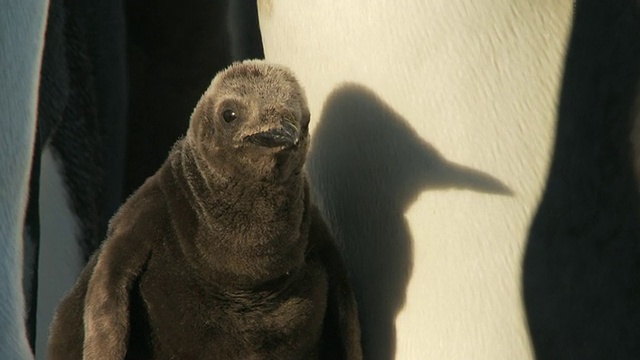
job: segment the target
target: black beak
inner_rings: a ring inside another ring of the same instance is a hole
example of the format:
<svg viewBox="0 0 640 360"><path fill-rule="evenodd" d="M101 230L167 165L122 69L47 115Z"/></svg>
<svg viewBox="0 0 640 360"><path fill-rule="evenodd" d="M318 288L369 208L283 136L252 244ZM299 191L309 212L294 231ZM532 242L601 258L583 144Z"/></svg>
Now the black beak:
<svg viewBox="0 0 640 360"><path fill-rule="evenodd" d="M295 146L298 144L300 137L300 130L294 125L287 121L283 121L280 126L275 127L266 131L247 136L245 139L254 144L265 147L278 147L283 146L287 148Z"/></svg>

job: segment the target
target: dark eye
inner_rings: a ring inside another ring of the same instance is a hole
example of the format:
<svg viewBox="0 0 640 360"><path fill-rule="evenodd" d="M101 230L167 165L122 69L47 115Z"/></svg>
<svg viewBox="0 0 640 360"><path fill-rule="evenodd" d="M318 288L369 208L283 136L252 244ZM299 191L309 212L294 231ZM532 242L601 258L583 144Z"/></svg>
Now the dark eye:
<svg viewBox="0 0 640 360"><path fill-rule="evenodd" d="M230 109L226 109L222 114L222 116L225 122L229 123L235 120L236 120L237 116L236 112Z"/></svg>

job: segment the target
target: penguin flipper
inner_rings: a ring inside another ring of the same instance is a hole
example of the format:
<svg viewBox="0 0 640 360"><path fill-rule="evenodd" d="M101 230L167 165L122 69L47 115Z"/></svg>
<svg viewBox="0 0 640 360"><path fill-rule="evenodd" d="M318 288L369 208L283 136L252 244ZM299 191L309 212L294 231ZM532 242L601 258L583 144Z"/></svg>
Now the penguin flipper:
<svg viewBox="0 0 640 360"><path fill-rule="evenodd" d="M143 248L132 248L140 244L121 237L116 237L105 241L88 284L85 300L84 317L84 337L83 360L120 360L125 358L129 338L130 328L129 320L131 287L142 271L151 253L149 249Z"/></svg>
<svg viewBox="0 0 640 360"><path fill-rule="evenodd" d="M330 359L361 360L362 356L360 327L357 306L354 294L347 271L332 235L317 208L313 207L311 211L311 222L310 235L312 243L317 244L320 257L326 269L329 286L321 352L322 358Z"/></svg>

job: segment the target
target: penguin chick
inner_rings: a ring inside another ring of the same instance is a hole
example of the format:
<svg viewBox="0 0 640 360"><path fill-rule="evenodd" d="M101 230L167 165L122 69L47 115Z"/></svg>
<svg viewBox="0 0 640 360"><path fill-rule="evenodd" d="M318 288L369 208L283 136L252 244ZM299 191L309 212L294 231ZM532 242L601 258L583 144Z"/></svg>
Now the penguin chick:
<svg viewBox="0 0 640 360"><path fill-rule="evenodd" d="M288 68L255 60L234 64L217 75L195 107L186 136L177 142L162 167L125 202L110 222L107 238L85 267L74 287L58 307L51 331L48 354L51 359L113 360L120 359L361 359L360 332L355 299L339 253L318 210L310 201L308 185L302 169L309 144L308 126L310 115L303 90Z"/></svg>

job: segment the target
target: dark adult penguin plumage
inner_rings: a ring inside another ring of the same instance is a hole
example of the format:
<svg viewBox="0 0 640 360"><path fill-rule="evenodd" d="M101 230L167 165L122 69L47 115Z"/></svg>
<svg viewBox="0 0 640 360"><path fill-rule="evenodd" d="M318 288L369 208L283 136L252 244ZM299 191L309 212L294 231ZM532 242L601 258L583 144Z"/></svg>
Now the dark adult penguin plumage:
<svg viewBox="0 0 640 360"><path fill-rule="evenodd" d="M49 355L52 359L343 359L361 359L360 334L355 301L342 261L326 226L315 206L310 203L309 189L302 169L309 144L308 126L309 114L304 92L290 71L284 67L254 60L235 64L216 76L194 110L186 137L176 143L164 165L132 195L112 219L106 241L88 263L75 286L58 308L50 336Z"/></svg>

